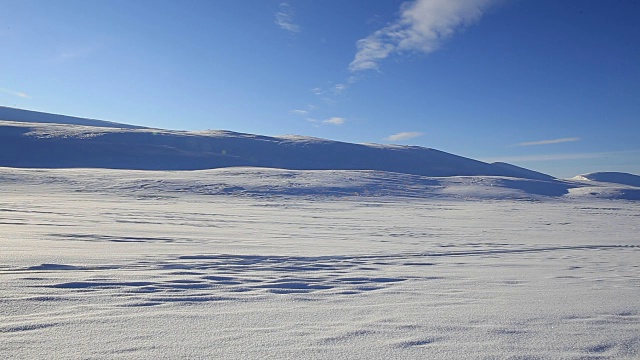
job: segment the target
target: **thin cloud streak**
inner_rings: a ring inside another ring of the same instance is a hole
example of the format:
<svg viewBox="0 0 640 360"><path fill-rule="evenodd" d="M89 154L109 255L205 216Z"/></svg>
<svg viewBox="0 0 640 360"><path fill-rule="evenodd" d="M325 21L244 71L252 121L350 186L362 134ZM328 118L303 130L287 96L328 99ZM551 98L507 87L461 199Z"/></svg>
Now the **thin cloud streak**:
<svg viewBox="0 0 640 360"><path fill-rule="evenodd" d="M342 125L347 121L345 118L337 117L333 117L323 121L324 124L341 125Z"/></svg>
<svg viewBox="0 0 640 360"><path fill-rule="evenodd" d="M391 24L356 42L357 52L354 59L349 66L350 72L355 72L367 70L378 70L380 61L394 54L400 54L410 52L430 53L436 51L444 40L455 34L456 30L469 25L479 20L488 6L495 0L417 0L403 3L400 12L400 18Z"/></svg>
<svg viewBox="0 0 640 360"><path fill-rule="evenodd" d="M341 95L349 88L350 84L352 84L356 81L350 77L347 82L343 83L339 83L335 84L331 82L327 82L327 84L323 87L316 87L309 89L314 95L332 97Z"/></svg>
<svg viewBox="0 0 640 360"><path fill-rule="evenodd" d="M425 133L419 132L402 132L395 134L391 135L384 139L384 140L389 141L399 141L406 140L422 136Z"/></svg>
<svg viewBox="0 0 640 360"><path fill-rule="evenodd" d="M31 97L27 94L26 93L12 90L3 88L0 88L0 92L14 96L22 98L29 98Z"/></svg>
<svg viewBox="0 0 640 360"><path fill-rule="evenodd" d="M290 113L295 115L306 116L309 112L310 111L298 109L294 109L296 110L291 110Z"/></svg>
<svg viewBox="0 0 640 360"><path fill-rule="evenodd" d="M640 155L640 150L631 150L629 151L618 151L608 152L586 153L560 154L543 154L519 156L505 157L481 159L481 161L488 162L528 162L551 161L563 161L567 160L590 159L626 155Z"/></svg>
<svg viewBox="0 0 640 360"><path fill-rule="evenodd" d="M334 94L338 95L343 93L348 87L346 84L336 84L333 89Z"/></svg>
<svg viewBox="0 0 640 360"><path fill-rule="evenodd" d="M345 124L347 121L347 119L340 117L332 117L325 120L320 120L312 118L306 118L306 122L307 121L311 123L316 125L314 126L325 125L335 125L337 126Z"/></svg>
<svg viewBox="0 0 640 360"><path fill-rule="evenodd" d="M524 146L532 146L545 145L562 143L578 141L582 139L576 137L572 137L570 138L564 138L545 140L526 142L522 142L511 146L523 147Z"/></svg>
<svg viewBox="0 0 640 360"><path fill-rule="evenodd" d="M296 24L293 20L294 13L290 5L286 2L282 2L279 7L280 11L274 16L276 17L275 24L279 26L282 29L291 33L296 33L300 32L300 26Z"/></svg>

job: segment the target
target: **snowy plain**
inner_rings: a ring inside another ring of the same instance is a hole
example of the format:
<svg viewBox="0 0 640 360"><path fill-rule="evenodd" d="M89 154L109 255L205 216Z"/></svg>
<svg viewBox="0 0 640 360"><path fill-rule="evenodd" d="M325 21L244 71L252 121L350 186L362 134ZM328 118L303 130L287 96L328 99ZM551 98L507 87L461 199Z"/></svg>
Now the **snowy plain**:
<svg viewBox="0 0 640 360"><path fill-rule="evenodd" d="M577 180L552 182L496 177L456 177L438 178L373 171L293 171L253 168L236 168L196 171L141 171L94 169L0 169L0 359L211 359L285 358L326 359L635 359L640 358L640 206L619 194L637 194L638 187Z"/></svg>

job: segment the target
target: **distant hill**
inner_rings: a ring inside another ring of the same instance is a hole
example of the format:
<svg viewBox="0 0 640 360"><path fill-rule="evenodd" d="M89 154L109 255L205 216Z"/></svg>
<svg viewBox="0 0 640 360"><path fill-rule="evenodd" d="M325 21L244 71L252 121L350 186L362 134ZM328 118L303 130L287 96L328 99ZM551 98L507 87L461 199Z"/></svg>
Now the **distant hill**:
<svg viewBox="0 0 640 360"><path fill-rule="evenodd" d="M595 172L593 173L585 174L576 176L574 179L579 180L584 180L613 183L632 186L636 187L640 187L640 176L632 174L619 172Z"/></svg>
<svg viewBox="0 0 640 360"><path fill-rule="evenodd" d="M276 168L295 170L374 170L428 176L500 176L542 180L553 180L551 176L508 164L500 163L491 164L424 147L349 143L299 136L271 137L223 131L206 131L196 132L150 129L96 120L85 119L5 108L1 108L0 115L9 121L0 121L0 166L28 168L96 168L158 170L192 170L242 166Z"/></svg>
<svg viewBox="0 0 640 360"><path fill-rule="evenodd" d="M90 126L116 128L124 128L133 129L142 127L131 125L118 123L107 121L75 117L27 110L0 106L0 120L19 122L44 123L51 123L68 124Z"/></svg>

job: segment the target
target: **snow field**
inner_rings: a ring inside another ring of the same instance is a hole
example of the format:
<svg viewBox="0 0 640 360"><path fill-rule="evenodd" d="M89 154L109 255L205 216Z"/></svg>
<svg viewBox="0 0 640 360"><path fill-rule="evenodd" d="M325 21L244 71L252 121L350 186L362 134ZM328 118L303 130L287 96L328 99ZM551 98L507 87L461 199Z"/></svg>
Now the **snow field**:
<svg viewBox="0 0 640 360"><path fill-rule="evenodd" d="M467 201L438 193L427 196L402 196L412 192L389 192L384 196L351 196L341 190L327 193L314 186L301 193L286 193L273 176L289 182L340 184L350 177L356 185L368 182L355 171L342 179L337 172L316 173L317 178L303 180L289 172L273 173L261 184L255 171L217 172L127 172L107 170L2 170L0 178L0 358L25 359L183 358L434 359L468 358L487 359L632 359L640 357L640 211L635 202L582 198L482 199ZM469 194L478 194L490 179L478 183L464 182ZM390 173L387 182L404 189L403 180Z"/></svg>

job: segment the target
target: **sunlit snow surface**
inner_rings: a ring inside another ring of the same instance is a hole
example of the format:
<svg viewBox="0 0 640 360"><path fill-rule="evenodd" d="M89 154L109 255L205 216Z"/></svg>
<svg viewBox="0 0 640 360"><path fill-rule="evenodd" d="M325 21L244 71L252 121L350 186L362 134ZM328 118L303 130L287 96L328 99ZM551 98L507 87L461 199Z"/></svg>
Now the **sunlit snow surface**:
<svg viewBox="0 0 640 360"><path fill-rule="evenodd" d="M573 188L566 194L551 185L547 194L522 193L530 184L502 178L427 178L375 172L300 172L262 169L229 169L189 172L154 172L99 170L21 170L0 168L0 359L73 359L77 358L170 359L224 358L393 359L509 358L518 359L630 359L640 357L640 207L637 201L599 199L596 194L616 192L614 188Z"/></svg>

